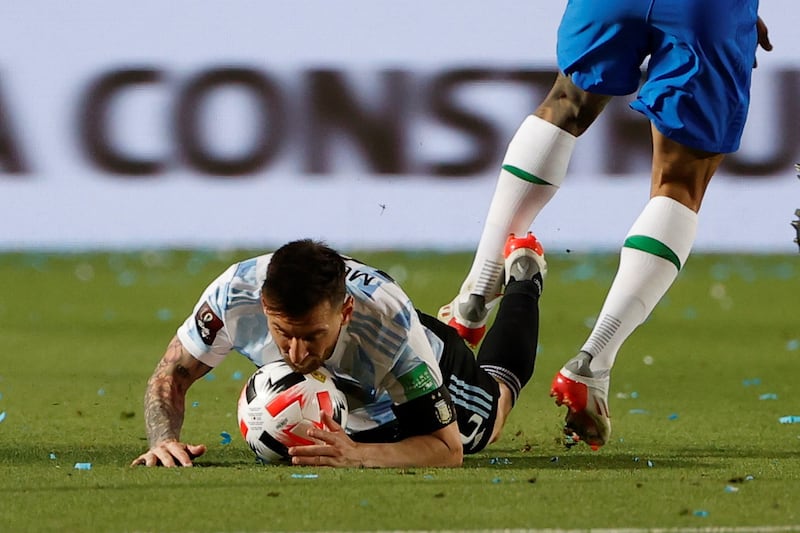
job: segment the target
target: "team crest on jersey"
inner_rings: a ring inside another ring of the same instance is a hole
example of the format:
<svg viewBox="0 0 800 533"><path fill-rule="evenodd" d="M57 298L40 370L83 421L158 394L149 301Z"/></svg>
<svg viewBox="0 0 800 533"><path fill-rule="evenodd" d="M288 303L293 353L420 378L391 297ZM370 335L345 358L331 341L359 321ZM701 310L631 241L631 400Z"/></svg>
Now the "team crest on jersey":
<svg viewBox="0 0 800 533"><path fill-rule="evenodd" d="M212 345L218 332L224 325L222 321L212 310L208 303L204 303L197 312L195 316L195 322L203 342L207 345Z"/></svg>
<svg viewBox="0 0 800 533"><path fill-rule="evenodd" d="M454 419L454 415L450 405L443 397L436 402L434 406L436 414L438 421L442 424L447 424L451 423Z"/></svg>

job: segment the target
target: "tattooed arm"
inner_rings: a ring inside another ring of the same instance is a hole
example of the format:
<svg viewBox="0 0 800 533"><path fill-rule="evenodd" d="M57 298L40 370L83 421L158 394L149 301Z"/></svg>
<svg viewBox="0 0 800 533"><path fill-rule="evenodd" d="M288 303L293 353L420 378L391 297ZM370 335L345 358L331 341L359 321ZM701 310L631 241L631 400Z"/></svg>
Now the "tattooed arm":
<svg viewBox="0 0 800 533"><path fill-rule="evenodd" d="M210 371L210 367L194 358L183 346L176 335L171 341L164 355L148 381L144 402L145 423L150 447L148 451L136 458L130 465L160 466L192 466L192 459L204 454L207 446L187 444L180 441L180 433L184 418L186 393L191 384Z"/></svg>

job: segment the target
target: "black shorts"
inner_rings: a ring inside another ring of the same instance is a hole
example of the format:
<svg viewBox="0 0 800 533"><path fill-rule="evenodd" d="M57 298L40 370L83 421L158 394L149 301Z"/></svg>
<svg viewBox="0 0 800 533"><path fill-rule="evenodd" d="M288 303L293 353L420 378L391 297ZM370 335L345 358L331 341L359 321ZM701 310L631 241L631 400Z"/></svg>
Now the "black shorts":
<svg viewBox="0 0 800 533"><path fill-rule="evenodd" d="M457 421L465 454L479 452L487 445L492 433L497 414L497 405L500 392L498 382L479 366L473 352L453 328L422 312L417 311L422 324L444 342L443 352L439 363L445 385L449 392L455 407Z"/></svg>

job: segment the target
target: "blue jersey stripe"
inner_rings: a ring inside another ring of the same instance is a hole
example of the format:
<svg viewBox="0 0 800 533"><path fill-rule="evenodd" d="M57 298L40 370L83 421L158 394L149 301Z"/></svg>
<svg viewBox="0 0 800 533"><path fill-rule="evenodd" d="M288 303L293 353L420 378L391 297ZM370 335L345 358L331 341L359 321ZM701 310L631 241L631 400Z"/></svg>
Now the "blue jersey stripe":
<svg viewBox="0 0 800 533"><path fill-rule="evenodd" d="M473 403L471 403L461 398L456 391L453 390L448 387L450 391L451 395L451 399L456 406L460 406L468 411L477 413L480 416L485 419L487 419L490 417L491 411L488 411Z"/></svg>
<svg viewBox="0 0 800 533"><path fill-rule="evenodd" d="M479 404L485 408L491 410L492 402L492 396L482 389L468 384L454 376L451 377L450 389L455 392L458 396L469 399Z"/></svg>

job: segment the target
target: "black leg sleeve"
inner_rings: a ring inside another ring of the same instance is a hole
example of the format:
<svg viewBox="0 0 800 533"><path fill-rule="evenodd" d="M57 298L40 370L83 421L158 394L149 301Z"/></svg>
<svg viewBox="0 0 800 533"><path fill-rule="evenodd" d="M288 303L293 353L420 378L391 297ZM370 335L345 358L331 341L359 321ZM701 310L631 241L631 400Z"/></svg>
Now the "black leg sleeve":
<svg viewBox="0 0 800 533"><path fill-rule="evenodd" d="M477 355L477 362L485 371L509 386L513 394L513 400L516 401L521 389L527 384L533 374L538 344L539 316L539 308L538 303L541 292L541 278L538 273L533 280L511 281L507 286L492 327L488 331Z"/></svg>

